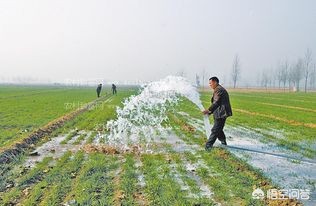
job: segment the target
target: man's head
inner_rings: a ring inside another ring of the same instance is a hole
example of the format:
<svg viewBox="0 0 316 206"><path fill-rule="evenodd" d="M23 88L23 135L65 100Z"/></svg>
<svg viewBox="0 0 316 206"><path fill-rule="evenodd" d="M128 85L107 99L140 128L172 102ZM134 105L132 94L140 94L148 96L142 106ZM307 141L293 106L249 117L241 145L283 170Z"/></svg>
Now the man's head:
<svg viewBox="0 0 316 206"><path fill-rule="evenodd" d="M213 89L217 88L216 87L219 83L219 79L216 77L211 77L209 80L209 86Z"/></svg>

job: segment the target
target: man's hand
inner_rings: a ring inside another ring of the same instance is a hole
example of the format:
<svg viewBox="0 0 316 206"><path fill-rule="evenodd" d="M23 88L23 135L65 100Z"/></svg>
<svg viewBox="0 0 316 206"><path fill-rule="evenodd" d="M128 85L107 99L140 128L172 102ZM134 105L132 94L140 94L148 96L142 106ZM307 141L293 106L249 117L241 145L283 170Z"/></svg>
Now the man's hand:
<svg viewBox="0 0 316 206"><path fill-rule="evenodd" d="M210 111L209 110L205 110L201 112L205 115L210 113Z"/></svg>

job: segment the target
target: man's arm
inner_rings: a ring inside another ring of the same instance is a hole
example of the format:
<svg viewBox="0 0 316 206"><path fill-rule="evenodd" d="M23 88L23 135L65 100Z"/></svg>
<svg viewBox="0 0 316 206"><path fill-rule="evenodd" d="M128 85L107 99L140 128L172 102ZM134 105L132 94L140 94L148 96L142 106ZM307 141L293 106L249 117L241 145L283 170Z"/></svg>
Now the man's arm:
<svg viewBox="0 0 316 206"><path fill-rule="evenodd" d="M216 90L218 91L214 91L214 97L212 105L207 109L211 112L209 113L212 114L220 105L221 97L223 93L221 90Z"/></svg>

